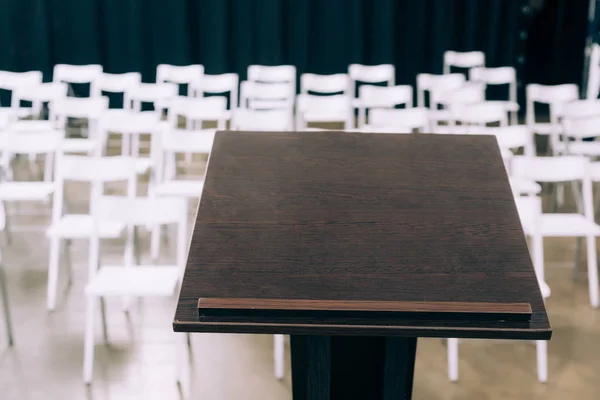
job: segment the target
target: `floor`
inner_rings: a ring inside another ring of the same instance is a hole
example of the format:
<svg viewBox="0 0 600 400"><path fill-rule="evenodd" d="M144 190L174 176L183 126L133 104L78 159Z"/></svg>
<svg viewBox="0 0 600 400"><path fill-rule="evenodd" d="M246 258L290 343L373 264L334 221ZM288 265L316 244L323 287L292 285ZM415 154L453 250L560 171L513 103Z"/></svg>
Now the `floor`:
<svg viewBox="0 0 600 400"><path fill-rule="evenodd" d="M83 384L81 374L83 350L84 305L83 290L86 274L87 242L81 241L73 244L75 273L72 285L67 286L66 277L62 276L61 296L57 310L49 314L45 307L48 250L44 232L50 217L50 206L43 204L23 204L11 207L13 231L11 245L7 244L6 237L0 237L7 274L16 341L13 348L6 347L4 327L0 325L0 399L6 400L87 399L102 400L141 399L278 400L291 399L291 383L287 353L288 370L283 383L273 379L272 337L263 335L196 334L192 336L191 388L187 396L175 382L174 347L176 335L171 328L175 299L147 299L136 302L128 314L123 313L120 299L108 299L109 344L104 344L98 331L94 381L89 388ZM554 332L549 348L549 383L537 383L535 365L535 345L526 342L464 340L460 347L460 382L450 383L447 379L446 349L442 339L421 339L418 345L413 399L433 400L442 399L597 399L600 387L600 310L593 310L588 303L586 273L581 270L579 280L573 281L575 240L547 240L545 244L547 279L552 291L548 309ZM68 186L69 199L83 209L87 203L86 186ZM117 258L122 250L122 242L115 241L103 244L104 259ZM195 209L195 204L190 204L190 219ZM148 234L141 240L147 249ZM170 249L163 248L166 259Z"/></svg>

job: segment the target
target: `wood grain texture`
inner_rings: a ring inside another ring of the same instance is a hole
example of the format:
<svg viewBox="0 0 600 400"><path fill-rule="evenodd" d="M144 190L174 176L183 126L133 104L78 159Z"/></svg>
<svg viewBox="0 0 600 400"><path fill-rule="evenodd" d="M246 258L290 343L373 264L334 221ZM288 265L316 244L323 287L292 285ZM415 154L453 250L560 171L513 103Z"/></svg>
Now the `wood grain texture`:
<svg viewBox="0 0 600 400"><path fill-rule="evenodd" d="M198 302L199 316L204 321L230 320L234 317L260 316L289 319L305 316L310 317L316 315L337 318L351 318L359 316L363 318L426 318L468 320L475 318L493 321L511 320L516 321L529 321L532 313L530 305L525 303L491 303L425 302L393 301L374 301L306 300L263 299L200 298Z"/></svg>
<svg viewBox="0 0 600 400"><path fill-rule="evenodd" d="M494 137L471 135L390 135L338 132L285 133L219 132L215 137L174 323L176 331L345 335L488 337L523 339L550 339L551 331L500 153ZM275 321L268 318L249 318L215 322L199 321L197 302L202 297L303 300L489 303L524 303L532 305L531 321L468 321L405 319L401 321L350 319L305 318L292 321Z"/></svg>

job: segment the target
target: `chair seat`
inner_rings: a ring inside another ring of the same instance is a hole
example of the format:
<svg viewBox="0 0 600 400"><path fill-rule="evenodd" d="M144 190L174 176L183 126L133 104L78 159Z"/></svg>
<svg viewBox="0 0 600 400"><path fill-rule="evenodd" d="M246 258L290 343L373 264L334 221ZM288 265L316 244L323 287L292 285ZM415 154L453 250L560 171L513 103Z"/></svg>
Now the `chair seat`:
<svg viewBox="0 0 600 400"><path fill-rule="evenodd" d="M594 222L587 219L582 215L574 213L570 214L542 214L541 219L541 235L547 237L578 237L590 235L593 236L600 236L600 226Z"/></svg>
<svg viewBox="0 0 600 400"><path fill-rule="evenodd" d="M43 120L20 120L11 125L11 128L18 131L28 132L51 131L57 130L51 121Z"/></svg>
<svg viewBox="0 0 600 400"><path fill-rule="evenodd" d="M4 182L0 184L0 200L5 201L42 201L47 199L54 192L55 186L53 183L37 182Z"/></svg>
<svg viewBox="0 0 600 400"><path fill-rule="evenodd" d="M71 138L63 139L61 143L61 150L64 152L81 152L88 153L98 149L99 145L97 141L92 139L87 139L77 138L75 139Z"/></svg>
<svg viewBox="0 0 600 400"><path fill-rule="evenodd" d="M541 135L549 135L551 134L553 129L554 129L554 125L550 123L535 123L531 125L528 125L533 133Z"/></svg>
<svg viewBox="0 0 600 400"><path fill-rule="evenodd" d="M153 296L170 296L174 294L178 284L180 276L180 269L176 266L164 266L160 265L148 266L136 266L126 267L122 265L116 266L102 266L90 281L86 288L86 293L98 296L123 296L128 295L136 297Z"/></svg>
<svg viewBox="0 0 600 400"><path fill-rule="evenodd" d="M154 187L154 193L159 196L181 196L191 198L199 198L201 195L203 189L204 183L203 181L187 180L181 180L177 181L171 181L159 184Z"/></svg>
<svg viewBox="0 0 600 400"><path fill-rule="evenodd" d="M92 237L93 220L91 216L86 214L69 214L64 216L59 220L51 225L46 232L48 237L52 238L75 239L83 239ZM125 227L124 223L113 221L99 221L98 226L98 234L99 238L104 239L119 238Z"/></svg>

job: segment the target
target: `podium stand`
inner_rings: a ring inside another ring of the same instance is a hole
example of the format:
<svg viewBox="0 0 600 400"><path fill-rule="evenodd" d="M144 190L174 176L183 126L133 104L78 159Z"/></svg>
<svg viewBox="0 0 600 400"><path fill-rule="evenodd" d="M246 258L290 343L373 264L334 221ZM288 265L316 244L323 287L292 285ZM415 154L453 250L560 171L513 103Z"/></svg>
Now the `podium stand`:
<svg viewBox="0 0 600 400"><path fill-rule="evenodd" d="M174 323L174 331L273 334L291 334L293 400L380 400L411 399L417 337L488 338L550 340L551 330L495 136L414 134L406 135L328 132L274 133L229 131L216 133Z"/></svg>

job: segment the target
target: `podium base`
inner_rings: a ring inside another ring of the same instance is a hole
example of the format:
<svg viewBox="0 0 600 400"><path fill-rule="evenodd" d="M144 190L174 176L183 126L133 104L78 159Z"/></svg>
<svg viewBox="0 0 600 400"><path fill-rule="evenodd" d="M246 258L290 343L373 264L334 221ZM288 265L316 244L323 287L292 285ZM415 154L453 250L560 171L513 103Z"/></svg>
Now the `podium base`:
<svg viewBox="0 0 600 400"><path fill-rule="evenodd" d="M417 338L353 336L321 336L291 335L291 353L293 400L348 400L353 399L386 400L411 399Z"/></svg>

